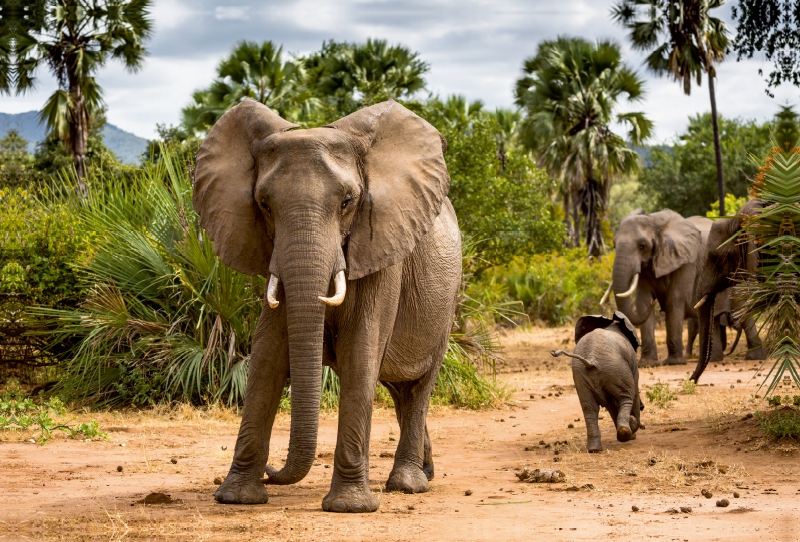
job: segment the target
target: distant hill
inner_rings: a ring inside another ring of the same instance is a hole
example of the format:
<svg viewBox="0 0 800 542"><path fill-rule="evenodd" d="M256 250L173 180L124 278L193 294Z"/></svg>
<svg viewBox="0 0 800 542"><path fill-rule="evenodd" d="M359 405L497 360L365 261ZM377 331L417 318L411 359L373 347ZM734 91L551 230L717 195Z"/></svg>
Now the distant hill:
<svg viewBox="0 0 800 542"><path fill-rule="evenodd" d="M107 148L113 152L121 162L132 164L139 162L141 154L146 150L147 140L125 131L108 122L103 129L104 142ZM37 110L16 114L0 113L0 138L4 137L11 129L16 129L22 137L28 141L28 152L33 153L37 143L45 138L45 126L39 123Z"/></svg>

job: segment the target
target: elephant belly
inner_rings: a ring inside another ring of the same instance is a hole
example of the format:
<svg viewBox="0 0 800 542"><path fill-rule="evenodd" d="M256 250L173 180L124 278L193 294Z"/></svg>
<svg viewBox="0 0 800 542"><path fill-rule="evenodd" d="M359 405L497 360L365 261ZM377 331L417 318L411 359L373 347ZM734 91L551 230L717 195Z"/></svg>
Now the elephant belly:
<svg viewBox="0 0 800 542"><path fill-rule="evenodd" d="M454 213L449 200L445 200L442 211L431 230L417 245L415 249L403 265L402 287L396 320L380 371L380 380L392 382L412 381L422 377L440 363L445 352L454 317L457 293L461 278L461 248L460 235Z"/></svg>

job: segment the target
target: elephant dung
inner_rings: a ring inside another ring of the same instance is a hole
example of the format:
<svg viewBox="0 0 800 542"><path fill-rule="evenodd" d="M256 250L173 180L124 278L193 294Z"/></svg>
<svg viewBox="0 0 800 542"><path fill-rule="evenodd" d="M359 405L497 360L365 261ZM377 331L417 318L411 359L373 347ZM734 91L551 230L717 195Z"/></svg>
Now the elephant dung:
<svg viewBox="0 0 800 542"><path fill-rule="evenodd" d="M521 482L530 483L559 483L565 481L565 476L563 472L559 470L545 469L538 469L530 470L526 468L516 475Z"/></svg>

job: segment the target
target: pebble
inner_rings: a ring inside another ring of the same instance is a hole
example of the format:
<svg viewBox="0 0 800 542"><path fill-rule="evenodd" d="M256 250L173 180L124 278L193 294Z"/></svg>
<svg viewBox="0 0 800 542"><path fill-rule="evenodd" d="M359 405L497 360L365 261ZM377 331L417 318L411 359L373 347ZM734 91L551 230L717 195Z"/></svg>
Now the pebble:
<svg viewBox="0 0 800 542"><path fill-rule="evenodd" d="M690 513L692 512L692 508L687 506L683 506L679 508L682 513Z"/></svg>
<svg viewBox="0 0 800 542"><path fill-rule="evenodd" d="M124 466L120 465L116 467L117 472L123 472L123 467Z"/></svg>
<svg viewBox="0 0 800 542"><path fill-rule="evenodd" d="M702 495L708 499L710 499L713 497L713 493L710 491L706 489L703 489L701 492Z"/></svg>
<svg viewBox="0 0 800 542"><path fill-rule="evenodd" d="M631 508L631 509L633 512L637 512L639 511L639 507L635 505L634 504Z"/></svg>
<svg viewBox="0 0 800 542"><path fill-rule="evenodd" d="M120 447L124 447L127 445L124 443L120 443L119 445Z"/></svg>
<svg viewBox="0 0 800 542"><path fill-rule="evenodd" d="M223 477L215 477L213 481L214 484L216 485L220 485L223 483L224 479Z"/></svg>
<svg viewBox="0 0 800 542"><path fill-rule="evenodd" d="M413 505L409 505L408 508L408 510L415 510L415 506Z"/></svg>
<svg viewBox="0 0 800 542"><path fill-rule="evenodd" d="M474 492L470 489L469 489L465 491L465 495L467 496L471 496L473 493Z"/></svg>
<svg viewBox="0 0 800 542"><path fill-rule="evenodd" d="M574 424L570 423L567 427L570 429L574 428Z"/></svg>
<svg viewBox="0 0 800 542"><path fill-rule="evenodd" d="M719 507L725 507L729 506L729 502L728 499L721 499L716 502L716 506Z"/></svg>
<svg viewBox="0 0 800 542"><path fill-rule="evenodd" d="M177 464L178 461L177 458L173 457L170 460L170 462L173 464Z"/></svg>
<svg viewBox="0 0 800 542"><path fill-rule="evenodd" d="M741 495L737 492L734 492L733 495L734 498L739 498L740 496Z"/></svg>

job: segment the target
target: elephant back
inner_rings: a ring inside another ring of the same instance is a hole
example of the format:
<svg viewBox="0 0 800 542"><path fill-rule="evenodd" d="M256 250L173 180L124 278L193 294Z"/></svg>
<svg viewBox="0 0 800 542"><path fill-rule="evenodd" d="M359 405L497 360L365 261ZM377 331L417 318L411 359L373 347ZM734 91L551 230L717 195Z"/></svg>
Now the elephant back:
<svg viewBox="0 0 800 542"><path fill-rule="evenodd" d="M578 319L575 326L575 342L578 343L582 337L596 329L603 329L607 328L615 323L619 323L618 327L623 336L629 341L635 352L640 345L640 343L634 327L623 313L615 311L611 319L602 315L590 315L584 316Z"/></svg>

